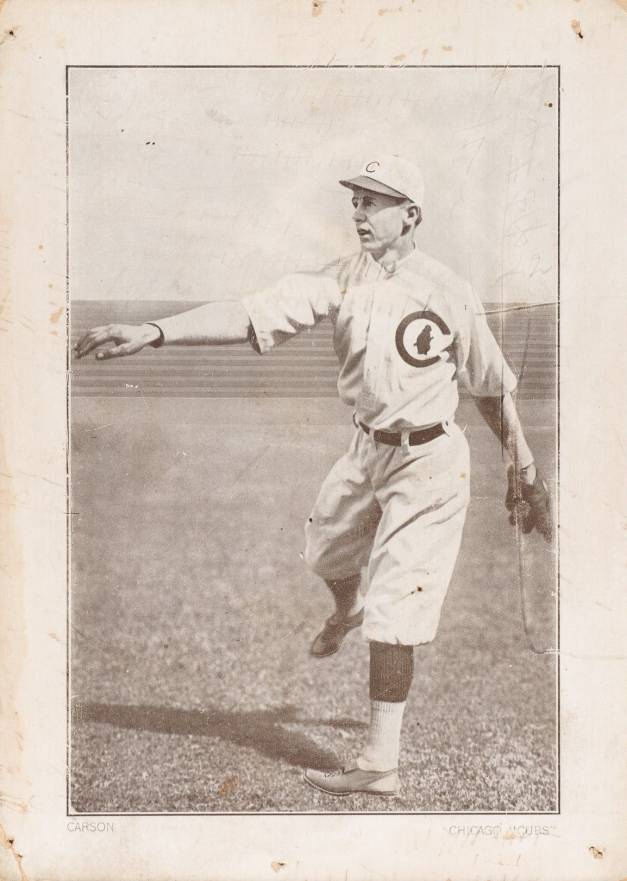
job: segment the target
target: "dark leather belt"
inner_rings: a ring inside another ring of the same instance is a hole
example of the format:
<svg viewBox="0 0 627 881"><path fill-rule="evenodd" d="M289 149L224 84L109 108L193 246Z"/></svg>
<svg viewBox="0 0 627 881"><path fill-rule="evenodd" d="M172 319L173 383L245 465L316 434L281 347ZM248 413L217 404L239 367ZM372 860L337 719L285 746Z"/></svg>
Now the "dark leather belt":
<svg viewBox="0 0 627 881"><path fill-rule="evenodd" d="M408 444L412 446L426 443L446 433L444 426L441 423L427 428L410 431L408 437ZM361 422L358 422L359 427L367 434L372 436L375 441L389 445L396 446L401 446L403 435L399 432L390 432L378 430L372 431L368 426Z"/></svg>

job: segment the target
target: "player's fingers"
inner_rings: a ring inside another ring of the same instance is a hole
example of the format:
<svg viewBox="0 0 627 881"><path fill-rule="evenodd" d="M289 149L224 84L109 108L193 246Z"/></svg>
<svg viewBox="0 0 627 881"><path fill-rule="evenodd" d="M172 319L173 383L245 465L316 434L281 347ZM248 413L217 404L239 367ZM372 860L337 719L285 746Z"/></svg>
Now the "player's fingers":
<svg viewBox="0 0 627 881"><path fill-rule="evenodd" d="M127 343L102 350L96 354L96 360L107 360L132 354L137 348Z"/></svg>
<svg viewBox="0 0 627 881"><path fill-rule="evenodd" d="M76 357L81 358L88 354L95 348L115 339L114 329L111 325L95 327L89 331L75 344L74 349Z"/></svg>
<svg viewBox="0 0 627 881"><path fill-rule="evenodd" d="M542 537L549 543L552 539L552 522L550 508L548 503L541 508L532 509L528 515L523 519L522 528L523 532L528 534L535 528Z"/></svg>
<svg viewBox="0 0 627 881"><path fill-rule="evenodd" d="M535 516L533 512L532 512L526 516L522 518L522 530L524 534L529 534L533 529L537 522Z"/></svg>
<svg viewBox="0 0 627 881"><path fill-rule="evenodd" d="M538 524L538 529L543 536L547 542L551 542L553 535L553 525L550 511L547 511L545 517L541 518Z"/></svg>
<svg viewBox="0 0 627 881"><path fill-rule="evenodd" d="M82 357L89 349L91 345L93 337L93 333L91 330L89 333L85 334L74 344L73 349L74 356L78 358Z"/></svg>
<svg viewBox="0 0 627 881"><path fill-rule="evenodd" d="M543 497L539 499L533 511L534 526L540 534L544 537L547 542L551 542L553 532L551 499L547 492Z"/></svg>
<svg viewBox="0 0 627 881"><path fill-rule="evenodd" d="M509 485L505 501L506 510L513 511L523 503L524 501L521 491L520 485Z"/></svg>
<svg viewBox="0 0 627 881"><path fill-rule="evenodd" d="M510 465L507 474L507 489L504 503L507 510L512 512L514 505L514 493L513 470Z"/></svg>
<svg viewBox="0 0 627 881"><path fill-rule="evenodd" d="M517 496L512 489L509 489L505 499L505 506L508 511L513 511L520 502L521 500L520 496Z"/></svg>

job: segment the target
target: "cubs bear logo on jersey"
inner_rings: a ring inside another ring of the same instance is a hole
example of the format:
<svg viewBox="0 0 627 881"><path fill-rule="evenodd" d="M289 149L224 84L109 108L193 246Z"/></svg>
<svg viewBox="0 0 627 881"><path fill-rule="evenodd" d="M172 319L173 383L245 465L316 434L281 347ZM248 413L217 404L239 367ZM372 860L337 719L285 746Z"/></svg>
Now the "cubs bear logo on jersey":
<svg viewBox="0 0 627 881"><path fill-rule="evenodd" d="M452 335L447 325L442 318L432 311L419 311L406 316L399 324L396 331L395 340L398 353L405 362L415 367L425 367L437 362L441 353L452 344Z"/></svg>

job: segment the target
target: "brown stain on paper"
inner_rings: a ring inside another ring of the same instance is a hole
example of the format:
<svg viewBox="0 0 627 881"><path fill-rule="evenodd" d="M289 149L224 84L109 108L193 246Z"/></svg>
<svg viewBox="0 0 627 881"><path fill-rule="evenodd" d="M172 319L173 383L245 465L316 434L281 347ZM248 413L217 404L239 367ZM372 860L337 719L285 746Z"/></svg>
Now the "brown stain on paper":
<svg viewBox="0 0 627 881"><path fill-rule="evenodd" d="M5 30L3 35L0 39L0 46L4 44L7 40L16 38L16 31L14 27L9 29ZM4 2L0 2L0 11L2 8Z"/></svg>
<svg viewBox="0 0 627 881"><path fill-rule="evenodd" d="M603 859L605 854L603 848L598 848L594 846L589 846L588 850L594 859Z"/></svg>
<svg viewBox="0 0 627 881"><path fill-rule="evenodd" d="M51 324L56 324L64 313L65 307L61 306L56 310L51 313L49 320Z"/></svg>
<svg viewBox="0 0 627 881"><path fill-rule="evenodd" d="M9 795L8 793L0 792L0 805L3 805L12 810L17 811L23 814L27 813L29 809L29 803Z"/></svg>
<svg viewBox="0 0 627 881"><path fill-rule="evenodd" d="M223 797L227 797L233 794L237 788L239 784L239 780L237 776L232 776L226 778L220 785L217 791L219 796Z"/></svg>
<svg viewBox="0 0 627 881"><path fill-rule="evenodd" d="M18 503L13 483L13 474L6 456L4 437L0 432L0 546L2 550L2 562L0 584L0 619L7 623L8 637L3 640L3 649L0 655L0 679L3 683L3 716L7 723L7 733L2 742L2 762L6 772L7 780L23 781L21 720L17 708L16 696L20 691L22 668L26 654L25 617L23 598L23 573L24 565L13 515ZM14 857L21 881L29 881L21 865L22 855L14 846L14 837L0 824L0 846L10 852ZM19 798L3 796L1 800L23 812L29 808Z"/></svg>
<svg viewBox="0 0 627 881"><path fill-rule="evenodd" d="M575 34L578 38L583 39L583 34L581 28L581 22L577 19L572 19L570 23L571 28Z"/></svg>
<svg viewBox="0 0 627 881"><path fill-rule="evenodd" d="M14 839L8 836L0 823L0 845L11 853L15 860L19 873L20 881L29 881L22 865L22 861L23 855L16 850L15 846Z"/></svg>
<svg viewBox="0 0 627 881"><path fill-rule="evenodd" d="M327 0L312 0L312 15L315 17L319 16L322 13L324 4Z"/></svg>
<svg viewBox="0 0 627 881"><path fill-rule="evenodd" d="M276 861L272 861L271 863L271 867L275 873L277 873L288 864L284 861L280 861L278 860Z"/></svg>

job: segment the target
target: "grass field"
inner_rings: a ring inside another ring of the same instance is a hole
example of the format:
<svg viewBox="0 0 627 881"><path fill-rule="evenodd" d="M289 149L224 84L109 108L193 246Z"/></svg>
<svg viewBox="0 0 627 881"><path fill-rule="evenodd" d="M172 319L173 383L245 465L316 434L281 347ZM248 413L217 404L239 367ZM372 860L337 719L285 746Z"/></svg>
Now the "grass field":
<svg viewBox="0 0 627 881"><path fill-rule="evenodd" d="M556 662L554 653L554 555L535 534L517 543L503 506L505 479L498 445L482 425L471 402L462 402L457 421L467 428L473 458L472 497L463 546L435 642L416 650L416 674L406 714L402 747L402 793L392 800L353 796L338 800L308 788L301 780L303 767L338 768L359 750L368 720L368 646L354 633L337 656L319 662L308 655L308 645L331 608L324 586L306 570L302 560L302 525L329 466L343 453L352 432L349 411L333 398L217 398L84 396L75 398L72 406L71 809L78 812L385 811L546 812L556 810ZM548 477L554 476L555 401L526 401L519 404L531 444ZM521 595L525 596L528 631L523 626Z"/></svg>

